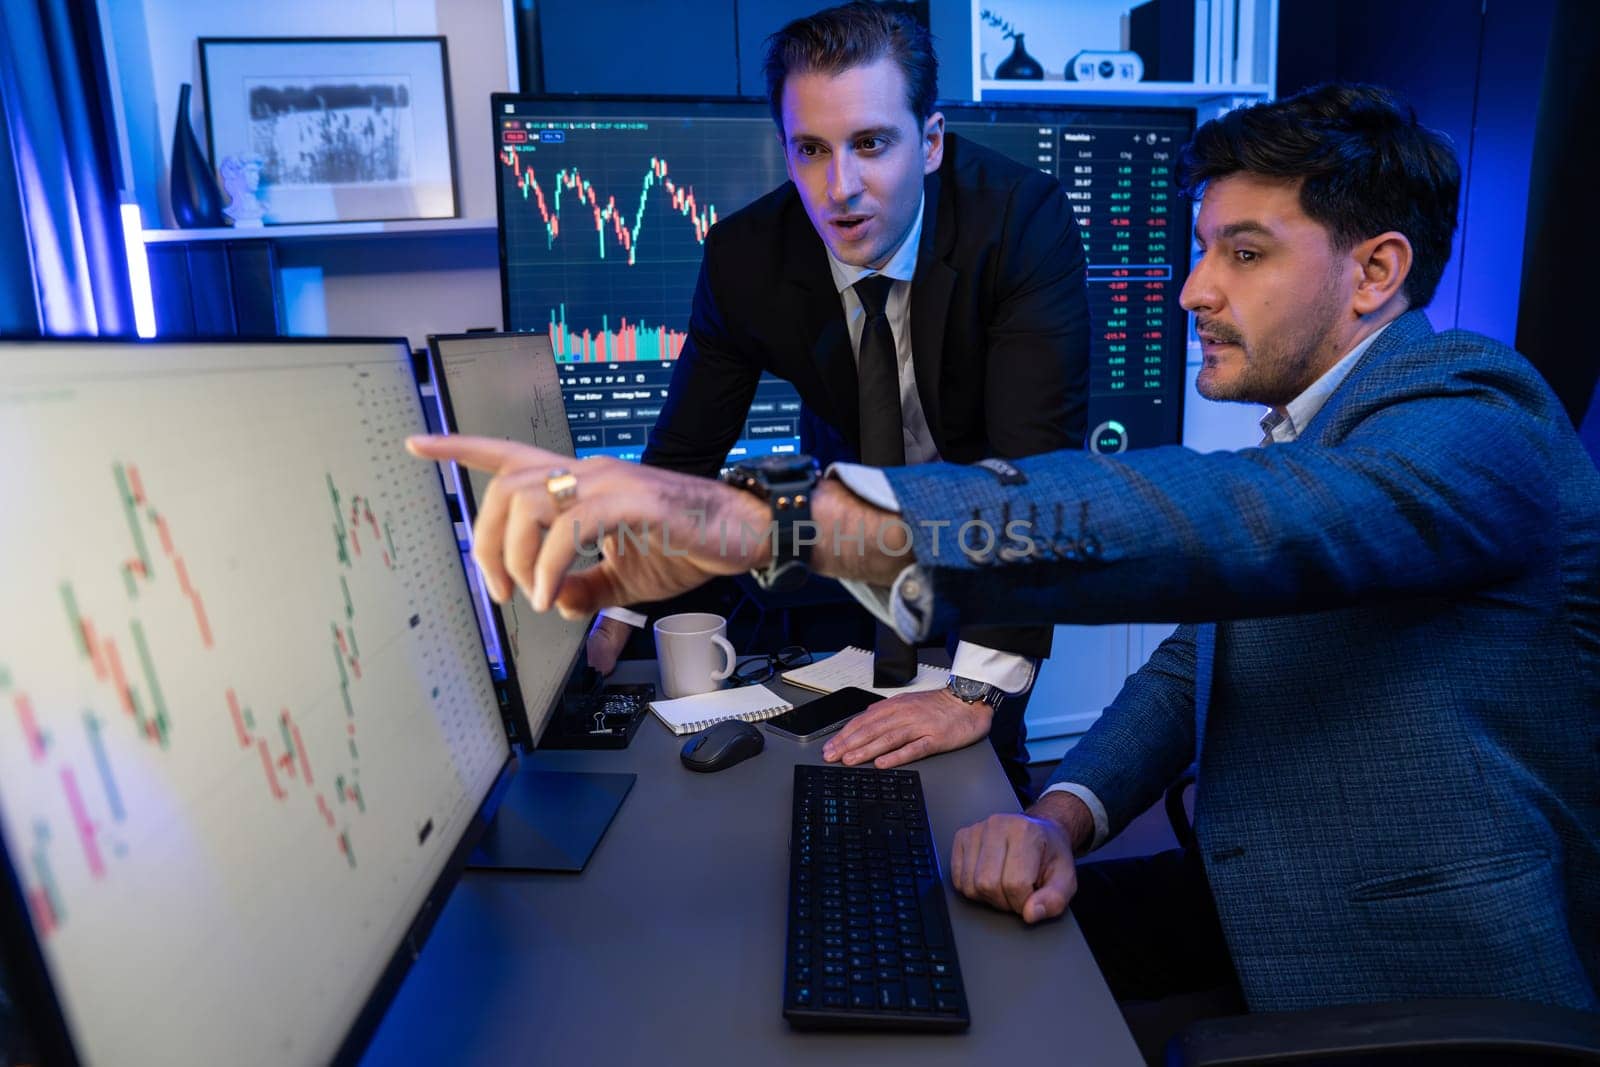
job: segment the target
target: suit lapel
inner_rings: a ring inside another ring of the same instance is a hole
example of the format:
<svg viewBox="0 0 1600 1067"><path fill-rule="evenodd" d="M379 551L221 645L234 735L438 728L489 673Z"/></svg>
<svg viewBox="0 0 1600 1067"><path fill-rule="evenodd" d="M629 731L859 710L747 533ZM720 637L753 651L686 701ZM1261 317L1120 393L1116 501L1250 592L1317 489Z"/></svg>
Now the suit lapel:
<svg viewBox="0 0 1600 1067"><path fill-rule="evenodd" d="M946 321L957 272L945 262L955 242L954 204L942 200L940 174L936 171L925 179L924 218L911 294L910 321L913 364L918 395L931 433L936 445L943 440L939 387ZM947 144L947 153L954 148Z"/></svg>
<svg viewBox="0 0 1600 1067"><path fill-rule="evenodd" d="M1369 380L1373 374L1383 374L1382 367L1391 352L1426 341L1435 334L1424 311L1409 311L1390 323L1365 351L1307 426L1301 428L1300 438L1322 444L1335 443L1347 432L1346 413L1364 378Z"/></svg>
<svg viewBox="0 0 1600 1067"><path fill-rule="evenodd" d="M791 253L785 256L784 298L792 303L792 310L785 320L800 323L803 332L798 339L821 378L833 410L815 412L839 430L854 452L859 452L858 387L854 357L839 295L835 289L822 243L798 203L788 223L788 247Z"/></svg>
<svg viewBox="0 0 1600 1067"><path fill-rule="evenodd" d="M1389 352L1429 337L1433 332L1424 311L1408 312L1389 325L1385 332L1375 340L1311 422L1310 430L1302 435L1304 440L1327 443L1337 436L1334 429L1338 424L1341 411L1351 395L1351 383L1366 369L1379 365ZM1195 756L1197 765L1202 753L1215 673L1215 661L1219 638L1219 623L1197 624L1195 638Z"/></svg>

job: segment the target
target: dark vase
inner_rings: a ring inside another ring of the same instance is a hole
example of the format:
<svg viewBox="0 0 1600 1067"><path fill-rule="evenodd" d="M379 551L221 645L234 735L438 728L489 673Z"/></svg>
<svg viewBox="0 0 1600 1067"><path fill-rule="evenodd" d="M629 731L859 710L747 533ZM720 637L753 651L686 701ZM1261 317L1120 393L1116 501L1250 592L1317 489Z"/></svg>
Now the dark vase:
<svg viewBox="0 0 1600 1067"><path fill-rule="evenodd" d="M210 166L199 146L190 122L191 85L186 83L181 86L171 157L169 179L170 206L177 225L183 228L218 227L225 224L222 208L222 195Z"/></svg>
<svg viewBox="0 0 1600 1067"><path fill-rule="evenodd" d="M1043 78L1044 72L1040 63L1027 53L1024 47L1024 34L1015 34L1013 51L1010 56L1000 63L995 72L997 79L1039 80Z"/></svg>

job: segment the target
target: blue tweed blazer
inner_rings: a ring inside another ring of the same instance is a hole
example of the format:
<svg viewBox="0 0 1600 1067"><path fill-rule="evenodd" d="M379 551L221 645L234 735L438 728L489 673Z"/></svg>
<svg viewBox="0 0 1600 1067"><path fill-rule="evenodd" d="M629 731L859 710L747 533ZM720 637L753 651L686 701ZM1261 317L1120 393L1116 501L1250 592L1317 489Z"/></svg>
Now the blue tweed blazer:
<svg viewBox="0 0 1600 1067"><path fill-rule="evenodd" d="M887 472L934 586L937 615L997 623L1167 621L1182 622L1062 763L1055 779L1092 787L1119 831L1191 763L1197 763L1196 834L1225 935L1250 1008L1260 1010L1435 996L1497 996L1596 1010L1600 975L1600 477L1547 386L1514 350L1469 332L1434 333L1420 311L1391 324L1294 443L1228 453L1165 448L1111 457L1062 453L1017 462L1027 481L1012 485L984 468L920 467ZM951 533L970 519L1029 535L991 540L974 526L961 550Z"/></svg>

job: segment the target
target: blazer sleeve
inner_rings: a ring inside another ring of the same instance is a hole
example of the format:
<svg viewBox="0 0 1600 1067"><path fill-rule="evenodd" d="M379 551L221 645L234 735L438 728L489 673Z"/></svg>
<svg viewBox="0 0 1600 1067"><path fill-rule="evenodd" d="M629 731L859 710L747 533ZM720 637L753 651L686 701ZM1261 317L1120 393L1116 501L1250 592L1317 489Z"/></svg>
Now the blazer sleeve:
<svg viewBox="0 0 1600 1067"><path fill-rule="evenodd" d="M1355 402L1351 425L1332 443L1299 442L1240 451L1203 454L1172 446L1110 457L1063 452L1016 462L1028 483L1003 487L988 471L935 464L885 473L913 533L913 551L934 584L934 625L976 618L1016 624L1213 621L1329 610L1391 598L1448 593L1518 575L1556 534L1546 508L1555 497L1551 398L1528 367L1509 375L1503 364L1452 362L1448 353L1418 353L1404 383L1390 383ZM988 551L961 551L951 533L975 515L993 531L1014 533Z"/></svg>
<svg viewBox="0 0 1600 1067"><path fill-rule="evenodd" d="M1004 230L1006 237L994 283L994 305L989 319L985 391L986 433L995 456L1011 459L1082 446L1086 431L1090 338L1083 242L1069 203L1055 182L1033 181L1022 184ZM1040 658L1050 655L1053 633L1051 629L981 626L966 626L959 633L963 640L1004 651Z"/></svg>
<svg viewBox="0 0 1600 1067"><path fill-rule="evenodd" d="M761 365L748 351L742 350L719 303L714 279L729 251L711 241L707 244L696 286L687 338L675 365L666 401L649 437L642 461L648 465L715 478L742 430L760 378Z"/></svg>
<svg viewBox="0 0 1600 1067"><path fill-rule="evenodd" d="M1109 707L1064 757L1048 783L1071 782L1090 788L1104 805L1112 838L1160 797L1169 784L1191 764L1195 755L1195 685L1196 651L1195 626L1180 626L1127 681Z"/></svg>

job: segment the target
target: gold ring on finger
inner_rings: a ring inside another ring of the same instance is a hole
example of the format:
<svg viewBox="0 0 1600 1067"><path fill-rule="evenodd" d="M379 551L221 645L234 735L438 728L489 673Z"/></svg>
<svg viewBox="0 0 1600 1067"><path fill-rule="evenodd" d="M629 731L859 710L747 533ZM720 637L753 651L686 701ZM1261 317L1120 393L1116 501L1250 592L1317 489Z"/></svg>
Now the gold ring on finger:
<svg viewBox="0 0 1600 1067"><path fill-rule="evenodd" d="M546 489L556 506L558 512L564 511L575 502L577 495L577 478L571 471L563 468L552 469L547 475L545 481Z"/></svg>

